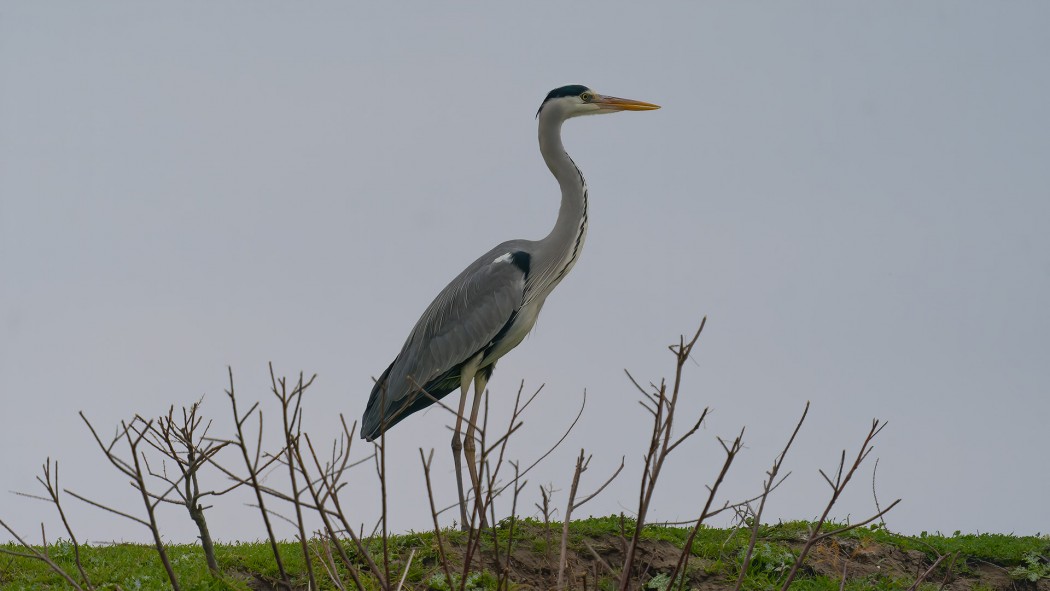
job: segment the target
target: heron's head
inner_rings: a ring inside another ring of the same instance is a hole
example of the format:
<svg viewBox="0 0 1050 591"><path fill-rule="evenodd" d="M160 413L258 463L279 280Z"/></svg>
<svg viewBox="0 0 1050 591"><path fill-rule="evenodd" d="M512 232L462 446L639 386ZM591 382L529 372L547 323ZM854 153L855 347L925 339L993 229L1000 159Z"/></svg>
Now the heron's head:
<svg viewBox="0 0 1050 591"><path fill-rule="evenodd" d="M546 97L537 112L537 118L542 114L548 114L556 116L560 119L566 119L577 116L612 113L626 110L639 111L659 109L658 105L634 100L602 95L583 85L569 85L552 90Z"/></svg>

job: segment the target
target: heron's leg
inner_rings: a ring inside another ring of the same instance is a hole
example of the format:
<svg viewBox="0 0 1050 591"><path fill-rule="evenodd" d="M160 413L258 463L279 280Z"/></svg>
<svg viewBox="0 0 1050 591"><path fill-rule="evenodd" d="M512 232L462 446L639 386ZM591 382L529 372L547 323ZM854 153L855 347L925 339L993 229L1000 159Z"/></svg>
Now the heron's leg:
<svg viewBox="0 0 1050 591"><path fill-rule="evenodd" d="M484 372L478 372L474 378L474 396L472 404L470 419L467 425L464 447L464 454L467 460L468 470L475 498L475 506L478 510L480 527L486 527L486 522L480 477L476 460L476 438L475 434L480 406L487 382Z"/></svg>
<svg viewBox="0 0 1050 591"><path fill-rule="evenodd" d="M455 426L451 443L454 462L461 517L461 529L465 531L469 528L469 518L467 510L466 497L463 489L461 452L464 448L461 438L461 431L464 418L466 402L470 386L482 357L480 353L466 362L461 369L461 396L458 408Z"/></svg>
<svg viewBox="0 0 1050 591"><path fill-rule="evenodd" d="M454 462L460 510L461 527L465 532L468 527L468 519L462 477L462 457L461 453L463 446L461 439L461 431L463 419L468 392L469 382L466 385L461 387L461 396L458 409L455 426L451 442L451 446Z"/></svg>

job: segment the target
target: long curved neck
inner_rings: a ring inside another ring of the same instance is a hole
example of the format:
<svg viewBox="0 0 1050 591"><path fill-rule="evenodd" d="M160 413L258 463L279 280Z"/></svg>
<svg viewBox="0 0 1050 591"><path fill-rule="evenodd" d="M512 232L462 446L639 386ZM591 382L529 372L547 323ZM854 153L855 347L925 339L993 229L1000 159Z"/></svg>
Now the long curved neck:
<svg viewBox="0 0 1050 591"><path fill-rule="evenodd" d="M539 273L537 278L539 290L545 296L573 267L582 249L587 230L587 187L584 177L564 149L561 138L561 127L564 120L554 114L541 113L539 123L539 143L541 153L548 167L559 183L562 196L558 217L554 227L548 235L537 243L533 264L537 264Z"/></svg>

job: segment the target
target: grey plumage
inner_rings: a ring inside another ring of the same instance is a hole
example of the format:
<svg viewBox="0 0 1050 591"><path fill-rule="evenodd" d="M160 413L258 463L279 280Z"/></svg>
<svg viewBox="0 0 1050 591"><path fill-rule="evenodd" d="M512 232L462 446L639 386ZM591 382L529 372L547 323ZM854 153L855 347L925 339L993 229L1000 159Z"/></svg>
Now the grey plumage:
<svg viewBox="0 0 1050 591"><path fill-rule="evenodd" d="M414 412L430 405L432 400L418 391L420 385L434 398L440 399L462 385L460 371L464 363L482 353L482 366L491 374L495 361L492 357L504 336L513 331L518 312L525 301L527 272L514 263L513 253L525 251L526 241L518 240L502 243L477 259L444 288L421 316L396 358L373 387L362 423L362 436L370 440L379 435L382 427L389 428Z"/></svg>
<svg viewBox="0 0 1050 591"><path fill-rule="evenodd" d="M541 155L561 187L562 199L557 222L549 235L539 241L515 240L500 244L474 261L439 293L417 322L396 358L374 384L362 421L361 437L372 440L401 420L459 388L465 397L470 383L475 384L475 398L481 394L497 360L520 343L532 328L547 296L573 267L579 256L587 231L588 192L584 178L562 146L560 131L563 121L576 116L630 110L651 110L657 105L600 95L582 85L570 85L549 92L537 113ZM473 455L471 435L477 411L477 399L468 424L467 453ZM462 399L453 442L458 467L458 436L464 408Z"/></svg>

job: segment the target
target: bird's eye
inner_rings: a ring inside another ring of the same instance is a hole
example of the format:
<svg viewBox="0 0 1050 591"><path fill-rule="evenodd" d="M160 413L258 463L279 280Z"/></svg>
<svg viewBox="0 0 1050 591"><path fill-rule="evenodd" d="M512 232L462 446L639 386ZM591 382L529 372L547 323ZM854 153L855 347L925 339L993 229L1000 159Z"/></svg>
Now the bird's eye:
<svg viewBox="0 0 1050 591"><path fill-rule="evenodd" d="M593 94L589 92L585 92L580 95L580 98L585 102L590 102L593 98Z"/></svg>

